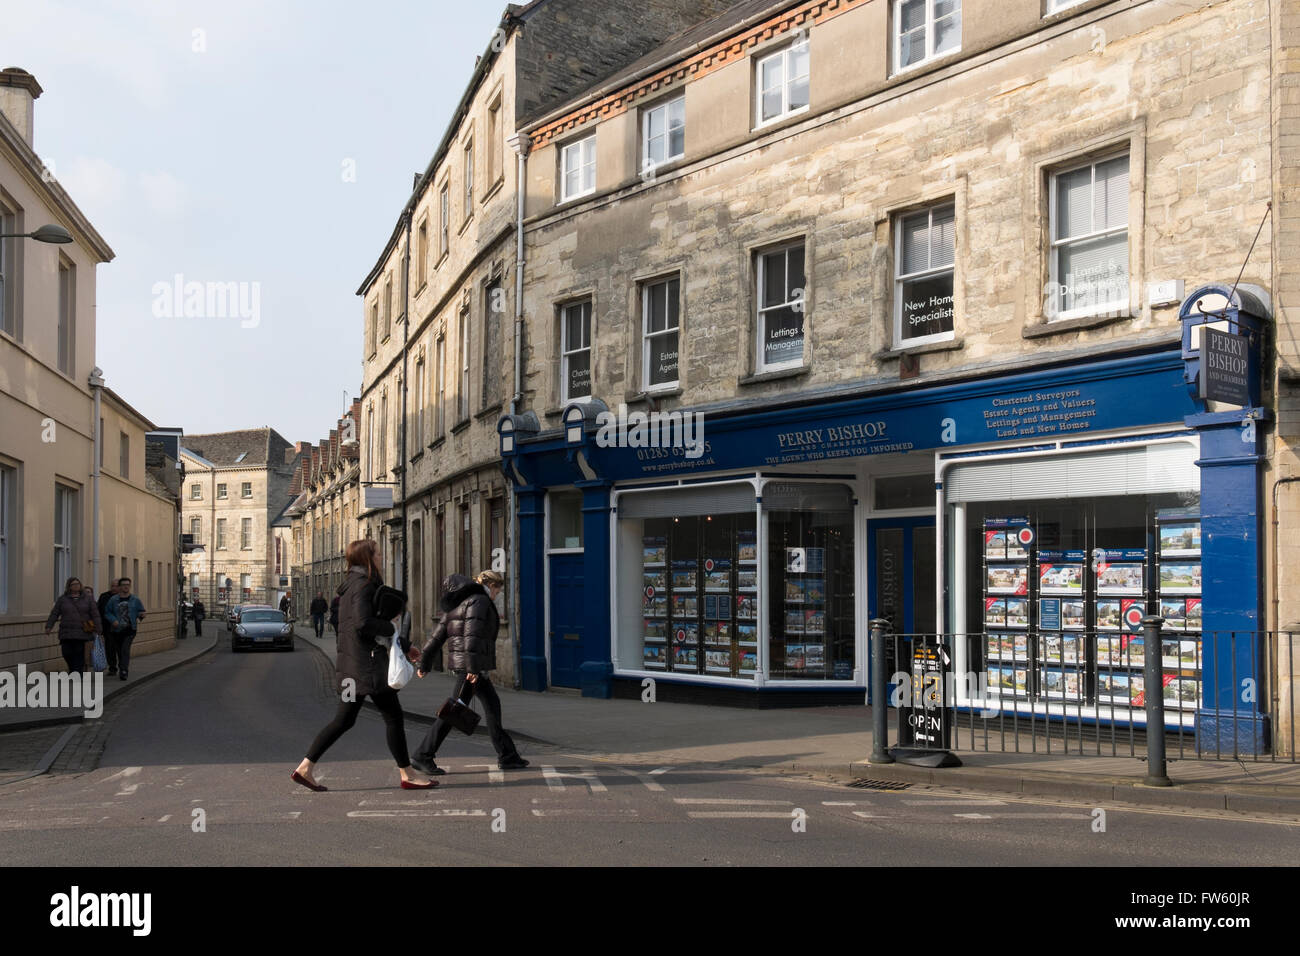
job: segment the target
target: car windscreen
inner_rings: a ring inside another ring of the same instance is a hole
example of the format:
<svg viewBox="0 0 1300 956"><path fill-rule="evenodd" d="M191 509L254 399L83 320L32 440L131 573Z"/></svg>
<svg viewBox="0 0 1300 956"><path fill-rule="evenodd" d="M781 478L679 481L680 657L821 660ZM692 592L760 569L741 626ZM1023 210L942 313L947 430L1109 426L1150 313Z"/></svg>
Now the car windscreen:
<svg viewBox="0 0 1300 956"><path fill-rule="evenodd" d="M241 616L241 623L247 624L260 623L284 623L285 619L283 614L277 611L250 611L244 612Z"/></svg>

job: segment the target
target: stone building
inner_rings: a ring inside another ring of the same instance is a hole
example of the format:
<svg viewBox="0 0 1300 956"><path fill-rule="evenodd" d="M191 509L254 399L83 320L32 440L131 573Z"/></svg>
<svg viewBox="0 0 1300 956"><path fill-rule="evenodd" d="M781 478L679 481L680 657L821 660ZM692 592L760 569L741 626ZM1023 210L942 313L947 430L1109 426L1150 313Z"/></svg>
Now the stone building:
<svg viewBox="0 0 1300 956"><path fill-rule="evenodd" d="M280 578L287 575L288 556L282 552L277 556L273 523L293 500L288 489L302 453L271 428L186 436L181 451L186 474L182 497L182 531L204 550L185 555L184 564L187 597L201 597L213 616L217 608L240 603L277 604L283 593Z"/></svg>
<svg viewBox="0 0 1300 956"><path fill-rule="evenodd" d="M137 654L172 646L172 578L177 561L173 497L146 464L146 433L154 429L148 420L106 386L96 356L96 267L113 259L114 253L34 152L35 101L44 91L33 76L19 68L0 70L0 329L0 525L0 667L64 668L57 637L44 635L45 621L67 578L79 577L85 587L101 592L111 579L128 573L150 611L135 644ZM66 242L37 241L48 225L66 229Z"/></svg>
<svg viewBox="0 0 1300 956"><path fill-rule="evenodd" d="M357 293L363 300L364 341L360 428L363 507L361 533L380 541L386 577L409 591L417 628L430 627L440 581L453 571L471 575L492 565L506 567L511 506L496 452L495 422L503 412L513 411L518 392L515 359L522 329L518 290L517 225L519 146L513 131L570 95L646 53L665 36L731 5L723 0L661 0L604 4L597 18L578 0L538 0L508 9L481 56L433 158L420 176L382 251ZM508 622L500 631L499 676L514 678L512 639Z"/></svg>
<svg viewBox="0 0 1300 956"><path fill-rule="evenodd" d="M302 455L289 489L294 498L286 513L289 522L293 571L293 597L295 613L299 619L308 619L311 602L318 590L330 602L346 571L345 552L349 543L364 536L359 529L360 480L359 453L355 424L362 404L356 400L325 439Z"/></svg>
<svg viewBox="0 0 1300 956"><path fill-rule="evenodd" d="M521 401L499 427L518 502L521 677L524 687L581 686L586 693L639 695L647 677L664 693L756 705L863 699L869 620L886 616L896 631L955 633L956 669L986 676L1006 711L1053 714L1076 696L1095 718L1141 719L1140 619L1149 609L1166 617L1169 718L1217 746L1235 733L1254 749L1272 733L1264 704L1227 719L1240 679L1257 680L1285 701L1295 665L1211 632L1271 628L1296 618L1294 589L1270 609L1268 482L1296 470L1285 429L1299 427L1287 378L1298 357L1284 311L1274 302L1290 224L1291 41L1298 4L1227 0L1190 5L1104 0L806 0L738 3L526 123L524 304L529 320ZM1206 323L1239 333L1264 370L1235 406L1198 396ZM1115 630L1104 646L1077 636Z"/></svg>

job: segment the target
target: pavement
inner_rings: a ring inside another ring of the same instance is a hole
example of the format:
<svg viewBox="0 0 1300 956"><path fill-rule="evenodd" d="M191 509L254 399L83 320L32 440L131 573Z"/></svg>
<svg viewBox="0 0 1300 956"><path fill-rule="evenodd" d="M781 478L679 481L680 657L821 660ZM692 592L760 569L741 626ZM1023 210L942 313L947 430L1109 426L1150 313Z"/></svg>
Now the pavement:
<svg viewBox="0 0 1300 956"><path fill-rule="evenodd" d="M1012 793L1167 808L1282 814L1300 818L1300 763L1248 759L1243 761L1182 759L1172 751L1167 768L1173 787L1145 787L1146 762L1134 756L1109 757L1086 753L1096 742L1071 743L1072 753L1041 753L1018 753L957 751L963 766L943 769L867 762L872 749L871 710L867 706L755 709L632 700L586 698L565 691L527 692L499 686L505 724L527 758L531 743L560 747L599 761L644 763L726 769L764 769L862 781L867 788L890 782L910 782L970 791ZM204 654L228 635L219 624L205 627L205 637L178 642L177 648L133 660L131 681L106 680L107 699ZM402 706L411 721L428 723L455 683L449 674L435 673L413 681L401 692ZM0 733L83 720L80 713L43 712L39 718L24 710L0 709ZM336 640L330 631L319 639L300 625L298 640L333 664ZM45 771L57 753L57 741L25 775ZM1 749L21 734L0 738ZM14 773L12 758L0 766ZM28 745L33 756L42 748ZM10 782L1 771L0 783Z"/></svg>

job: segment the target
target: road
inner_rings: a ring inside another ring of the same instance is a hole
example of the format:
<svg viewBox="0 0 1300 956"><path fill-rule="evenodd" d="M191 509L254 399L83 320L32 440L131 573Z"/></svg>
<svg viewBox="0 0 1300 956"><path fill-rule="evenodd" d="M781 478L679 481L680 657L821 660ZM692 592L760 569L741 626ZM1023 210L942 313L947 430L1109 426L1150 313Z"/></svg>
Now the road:
<svg viewBox="0 0 1300 956"><path fill-rule="evenodd" d="M558 748L520 742L532 766L521 772L498 772L486 736L450 737L438 762L449 771L435 792L402 791L385 745L382 720L367 712L319 765L318 776L331 792L315 794L293 784L288 777L313 735L332 716L332 667L300 642L296 653L235 653L222 641L214 651L132 691L82 731L100 743L71 746L83 763L0 788L0 857L6 865L446 864L773 865L1025 865L1081 866L1294 865L1297 823L1227 814L1140 811L967 793L916 787L877 792L804 776L693 766L617 765ZM426 726L408 722L408 738L414 746Z"/></svg>

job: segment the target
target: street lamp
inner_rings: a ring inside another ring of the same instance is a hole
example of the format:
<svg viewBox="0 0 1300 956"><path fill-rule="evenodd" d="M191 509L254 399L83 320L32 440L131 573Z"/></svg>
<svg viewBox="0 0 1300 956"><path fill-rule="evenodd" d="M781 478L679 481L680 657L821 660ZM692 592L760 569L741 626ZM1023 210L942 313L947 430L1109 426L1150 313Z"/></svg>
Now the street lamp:
<svg viewBox="0 0 1300 956"><path fill-rule="evenodd" d="M46 224L30 233L0 234L0 238L31 238L41 242L56 244L65 244L73 242L73 237L64 227L53 224Z"/></svg>

